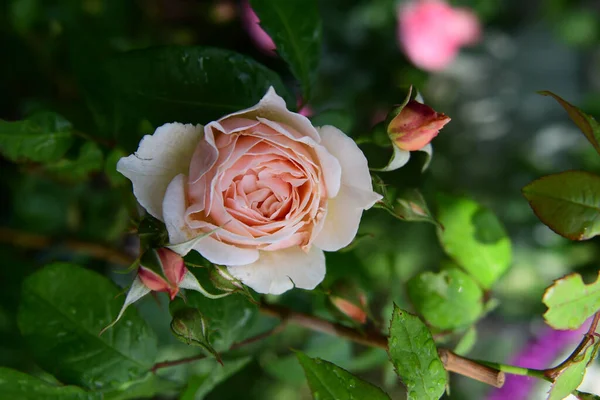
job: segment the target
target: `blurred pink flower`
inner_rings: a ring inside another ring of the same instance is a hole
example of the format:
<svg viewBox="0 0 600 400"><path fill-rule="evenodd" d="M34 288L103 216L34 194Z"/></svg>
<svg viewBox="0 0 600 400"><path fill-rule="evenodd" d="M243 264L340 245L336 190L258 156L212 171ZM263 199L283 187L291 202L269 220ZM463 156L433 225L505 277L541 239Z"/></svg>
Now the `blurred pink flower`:
<svg viewBox="0 0 600 400"><path fill-rule="evenodd" d="M462 46L473 44L479 40L481 33L481 27L476 15L470 10L463 8L454 8L442 0L417 0L398 6L398 35L400 44L406 55L416 66L425 70L438 71L447 67L454 59Z"/></svg>
<svg viewBox="0 0 600 400"><path fill-rule="evenodd" d="M275 55L276 46L270 36L260 27L259 22L260 22L258 17L251 7L248 1L243 1L242 6L242 21L246 30L253 41L260 50L269 55Z"/></svg>

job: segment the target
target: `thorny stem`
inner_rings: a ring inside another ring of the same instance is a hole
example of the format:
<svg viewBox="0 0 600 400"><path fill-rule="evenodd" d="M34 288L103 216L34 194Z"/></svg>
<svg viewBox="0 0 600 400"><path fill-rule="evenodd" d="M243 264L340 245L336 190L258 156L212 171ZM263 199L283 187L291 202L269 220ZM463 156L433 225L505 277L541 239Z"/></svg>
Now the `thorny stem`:
<svg viewBox="0 0 600 400"><path fill-rule="evenodd" d="M460 356L445 348L439 348L438 352L446 370L466 376L496 387L502 387L505 378L504 373L530 376L552 382L580 353L587 345L597 337L596 331L600 321L600 312L595 314L585 338L570 356L558 366L544 370L538 370L491 362L473 360ZM288 322L297 324L308 329L344 338L366 346L379 348L387 350L388 337L377 331L364 332L308 314L297 312L281 306L262 302L259 306L262 313L282 320L282 324L271 330L233 345L230 350L239 348L280 332ZM41 235L17 231L4 227L0 227L0 242L8 243L14 246L40 250L50 248L54 246L66 248L75 252L86 253L95 258L119 265L129 266L135 261L134 257L117 249L98 244L74 240L57 240ZM159 369L188 363L203 359L205 354L176 360L157 363L150 370L154 372Z"/></svg>

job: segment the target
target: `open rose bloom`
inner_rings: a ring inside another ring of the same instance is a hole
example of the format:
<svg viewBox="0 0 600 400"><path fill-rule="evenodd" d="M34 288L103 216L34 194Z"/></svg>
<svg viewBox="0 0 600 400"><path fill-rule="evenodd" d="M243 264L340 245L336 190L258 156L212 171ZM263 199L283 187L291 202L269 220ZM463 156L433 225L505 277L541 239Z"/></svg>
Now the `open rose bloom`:
<svg viewBox="0 0 600 400"><path fill-rule="evenodd" d="M373 191L367 160L353 140L333 126L314 127L306 117L287 110L284 100L271 88L256 106L226 116L205 126L173 123L160 126L153 135L144 137L136 153L119 161L116 169L132 181L135 196L147 212L166 223L171 244L193 243L192 248L213 263L227 266L232 276L260 293L280 294L294 287L313 289L325 276L325 260L323 251L336 251L350 244L356 235L363 210L370 208L382 197ZM183 256L190 247L172 246ZM213 232L198 240L192 239Z"/></svg>

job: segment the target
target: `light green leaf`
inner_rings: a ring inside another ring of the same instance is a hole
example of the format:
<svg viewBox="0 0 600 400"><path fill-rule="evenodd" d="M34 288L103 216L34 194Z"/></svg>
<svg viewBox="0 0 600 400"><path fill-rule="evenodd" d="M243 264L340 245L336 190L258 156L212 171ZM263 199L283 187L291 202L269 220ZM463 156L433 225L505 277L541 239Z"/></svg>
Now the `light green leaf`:
<svg viewBox="0 0 600 400"><path fill-rule="evenodd" d="M253 359L250 357L241 358L232 360L225 360L223 365L216 368L212 365L210 365L210 369L206 369L201 375L194 375L189 378L187 386L179 398L179 400L202 400L218 385L244 368ZM205 366L209 366L209 364L204 364Z"/></svg>
<svg viewBox="0 0 600 400"><path fill-rule="evenodd" d="M244 338L248 331L248 327L252 324L257 314L257 308L255 304L249 302L246 298L239 294L235 294L219 299L210 299L197 292L186 291L186 302L179 298L175 299L170 305L170 310L173 317L181 309L187 307L195 308L201 313L205 320L208 337L208 341L217 352L222 352L228 350L235 342ZM198 331L193 334L201 338L202 333Z"/></svg>
<svg viewBox="0 0 600 400"><path fill-rule="evenodd" d="M12 122L0 120L0 154L14 162L28 161L44 163L56 161L60 159L70 147L73 141L71 124L60 115L49 112L35 114L25 120Z"/></svg>
<svg viewBox="0 0 600 400"><path fill-rule="evenodd" d="M321 54L321 38L322 24L318 7L317 0L289 0L283 1L261 0L250 0L250 4L259 18L261 27L268 33L276 45L276 50L289 65L293 74L301 83L305 99L310 100L312 95L312 89L316 76Z"/></svg>
<svg viewBox="0 0 600 400"><path fill-rule="evenodd" d="M443 330L450 330L470 325L478 319L483 310L483 292L476 282L466 273L457 268L449 268L438 273L426 272L417 275L408 281L407 286L408 294L412 303L429 324Z"/></svg>
<svg viewBox="0 0 600 400"><path fill-rule="evenodd" d="M490 210L467 198L444 195L438 195L438 221L445 229L438 229L438 236L445 251L456 263L470 274L485 288L490 288L499 277L507 270L511 263L511 242L499 220Z"/></svg>
<svg viewBox="0 0 600 400"><path fill-rule="evenodd" d="M582 171L568 171L547 176L532 182L523 188L523 193L529 202L533 210L539 219L557 233L572 240L586 240L600 234L600 176Z"/></svg>
<svg viewBox="0 0 600 400"><path fill-rule="evenodd" d="M178 47L172 46L133 51L125 54L109 63L107 71L110 94L105 97L98 97L97 101L108 103L103 105L107 114L111 113L112 124L109 125L118 141L124 142L134 150L145 130L138 129L146 119L155 127L175 121L182 123L203 124L220 118L226 115L255 105L266 93L270 86L291 105L296 103L289 94L277 74L250 58L228 50L202 47Z"/></svg>
<svg viewBox="0 0 600 400"><path fill-rule="evenodd" d="M578 329L587 319L600 309L600 277L593 283L585 285L580 274L574 273L554 281L553 285L546 289L543 298L543 302L548 308L544 315L546 322L555 329L568 330Z"/></svg>
<svg viewBox="0 0 600 400"><path fill-rule="evenodd" d="M464 356L469 353L475 344L477 339L477 331L474 327L470 327L458 342L453 352L459 355Z"/></svg>
<svg viewBox="0 0 600 400"><path fill-rule="evenodd" d="M311 358L298 351L296 355L305 372L314 400L362 399L377 400L390 399L388 395L376 386L357 377L345 370L329 362L316 358Z"/></svg>
<svg viewBox="0 0 600 400"><path fill-rule="evenodd" d="M583 381L587 368L596 356L600 343L590 339L589 343L579 355L563 369L555 379L549 394L548 400L562 400L569 396L581 383ZM587 338L583 340L588 340Z"/></svg>
<svg viewBox="0 0 600 400"><path fill-rule="evenodd" d="M123 299L116 297L121 292L112 282L96 273L71 264L57 263L48 266L28 277L24 282L18 320L20 330L38 364L67 384L77 384L92 389L106 388L133 380L147 372L153 364L157 349L157 338L132 307L126 312L120 324L99 337L99 332L117 316Z"/></svg>
<svg viewBox="0 0 600 400"><path fill-rule="evenodd" d="M54 385L32 376L9 368L0 367L0 396L5 399L28 400L102 400L102 395L98 393L90 393L76 386L58 386Z"/></svg>
<svg viewBox="0 0 600 400"><path fill-rule="evenodd" d="M584 134L588 140L594 147L599 154L600 152L600 124L597 123L593 117L583 112L579 109L552 92L548 91L541 91L539 93L545 96L550 96L554 98L567 112L572 121L575 123Z"/></svg>
<svg viewBox="0 0 600 400"><path fill-rule="evenodd" d="M430 332L425 325L418 317L400 309L394 303L394 309L390 327L390 338L388 344L388 353L397 373L407 389L409 400L439 399L444 393L447 382L447 375Z"/></svg>

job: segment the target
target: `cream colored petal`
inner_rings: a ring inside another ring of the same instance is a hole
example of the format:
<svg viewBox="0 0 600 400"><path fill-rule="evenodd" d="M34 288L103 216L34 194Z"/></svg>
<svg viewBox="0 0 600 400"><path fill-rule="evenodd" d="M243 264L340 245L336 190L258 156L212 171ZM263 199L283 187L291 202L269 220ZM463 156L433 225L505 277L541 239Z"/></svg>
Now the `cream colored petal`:
<svg viewBox="0 0 600 400"><path fill-rule="evenodd" d="M170 123L160 127L151 135L144 136L136 152L132 155L120 159L116 169L132 182L134 194L140 204L154 217L163 220L162 203L167 187L173 178L178 174L187 172L193 154L197 144L203 135L201 125Z"/></svg>
<svg viewBox="0 0 600 400"><path fill-rule="evenodd" d="M325 258L323 252L313 245L307 253L299 247L295 247L274 251L261 251L259 259L255 262L247 265L233 266L228 267L229 272L236 278L259 293L272 294L281 294L294 287L311 290L315 288L323 279L325 275Z"/></svg>
<svg viewBox="0 0 600 400"><path fill-rule="evenodd" d="M315 238L313 244L318 247L326 251L336 251L350 244L357 234L363 210L365 210L371 207L383 197L372 191L359 189L355 187L343 184L337 197L328 201L325 219L322 228Z"/></svg>

